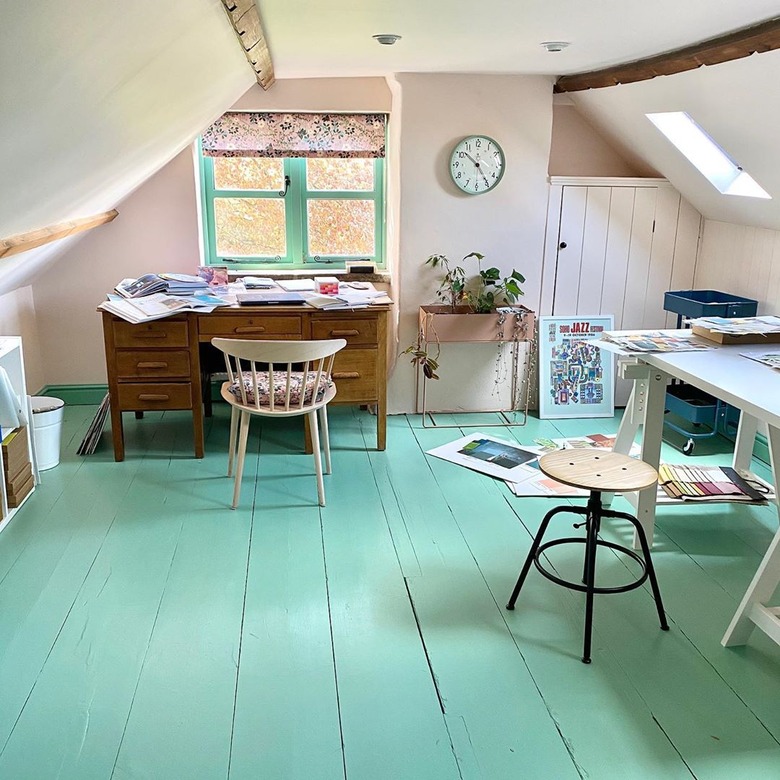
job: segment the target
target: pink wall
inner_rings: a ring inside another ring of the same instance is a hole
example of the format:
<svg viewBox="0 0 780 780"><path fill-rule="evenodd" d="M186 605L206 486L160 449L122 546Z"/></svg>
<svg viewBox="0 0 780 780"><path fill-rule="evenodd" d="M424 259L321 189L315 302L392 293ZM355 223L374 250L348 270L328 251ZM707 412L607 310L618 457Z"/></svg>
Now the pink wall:
<svg viewBox="0 0 780 780"><path fill-rule="evenodd" d="M549 167L549 175L554 176L619 177L655 177L659 175L636 157L625 150L619 149L616 143L606 138L598 131L580 114L575 106L555 101L553 108L553 120Z"/></svg>

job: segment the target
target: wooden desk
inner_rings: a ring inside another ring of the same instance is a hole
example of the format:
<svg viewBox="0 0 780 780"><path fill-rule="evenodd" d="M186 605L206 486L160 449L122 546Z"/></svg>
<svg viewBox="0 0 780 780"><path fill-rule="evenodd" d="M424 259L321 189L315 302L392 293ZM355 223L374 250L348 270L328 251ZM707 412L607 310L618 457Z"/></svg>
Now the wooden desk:
<svg viewBox="0 0 780 780"><path fill-rule="evenodd" d="M377 410L377 449L384 450L386 445L387 321L388 305L378 305L355 310L324 311L306 307L224 307L207 314L191 313L135 325L107 312L102 312L115 461L124 460L123 411L192 410L195 457L203 458L204 444L200 344L210 342L213 337L232 337L244 339L297 340L345 338L348 346L336 355L333 373L338 393L333 403L375 405Z"/></svg>
<svg viewBox="0 0 780 780"><path fill-rule="evenodd" d="M744 357L739 353L764 351L762 344L723 346L700 352L630 354L636 365L626 366L634 380L634 388L616 439L615 450L626 453L638 429L642 425L642 459L657 468L659 462L666 387L670 377L679 378L740 409L741 413L733 460L734 469L749 471L755 436L760 424L766 427L773 481L776 492L780 486L780 372ZM780 645L780 606L772 606L768 603L780 581L780 531L778 529L722 640L724 646L744 645L756 626ZM636 500L637 515L651 540L654 526L656 491L652 489L640 492Z"/></svg>

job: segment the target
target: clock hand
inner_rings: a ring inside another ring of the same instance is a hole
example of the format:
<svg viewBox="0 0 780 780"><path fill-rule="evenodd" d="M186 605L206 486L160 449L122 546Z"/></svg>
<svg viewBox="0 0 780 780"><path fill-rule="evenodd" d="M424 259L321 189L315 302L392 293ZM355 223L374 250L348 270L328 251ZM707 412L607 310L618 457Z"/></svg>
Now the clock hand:
<svg viewBox="0 0 780 780"><path fill-rule="evenodd" d="M479 163L467 152L464 152L465 156L470 160L476 165L479 167Z"/></svg>

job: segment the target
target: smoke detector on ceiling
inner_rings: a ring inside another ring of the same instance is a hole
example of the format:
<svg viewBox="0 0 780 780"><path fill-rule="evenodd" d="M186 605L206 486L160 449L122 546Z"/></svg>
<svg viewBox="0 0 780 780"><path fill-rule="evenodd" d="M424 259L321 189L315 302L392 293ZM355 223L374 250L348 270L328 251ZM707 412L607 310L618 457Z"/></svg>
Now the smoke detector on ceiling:
<svg viewBox="0 0 780 780"><path fill-rule="evenodd" d="M392 45L396 43L402 36L395 34L377 34L372 36L374 40L383 45Z"/></svg>
<svg viewBox="0 0 780 780"><path fill-rule="evenodd" d="M547 41L540 44L544 48L549 52L559 52L567 48L570 44L569 42L561 41Z"/></svg>

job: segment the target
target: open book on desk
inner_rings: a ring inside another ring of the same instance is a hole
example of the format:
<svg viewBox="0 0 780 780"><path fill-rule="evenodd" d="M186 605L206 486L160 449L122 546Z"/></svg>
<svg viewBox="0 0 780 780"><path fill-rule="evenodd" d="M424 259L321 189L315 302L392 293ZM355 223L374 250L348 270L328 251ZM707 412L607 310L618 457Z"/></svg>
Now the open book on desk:
<svg viewBox="0 0 780 780"><path fill-rule="evenodd" d="M187 311L210 312L219 306L228 304L215 297L202 295L183 298L179 298L161 293L157 293L138 299L123 299L113 296L99 305L98 308L109 312L127 321L136 324L175 315Z"/></svg>
<svg viewBox="0 0 780 780"><path fill-rule="evenodd" d="M341 291L335 295L319 295L315 293L303 293L306 299L306 304L315 308L326 310L362 308L379 304L387 304L392 302L385 292L376 290L371 291L357 290Z"/></svg>

